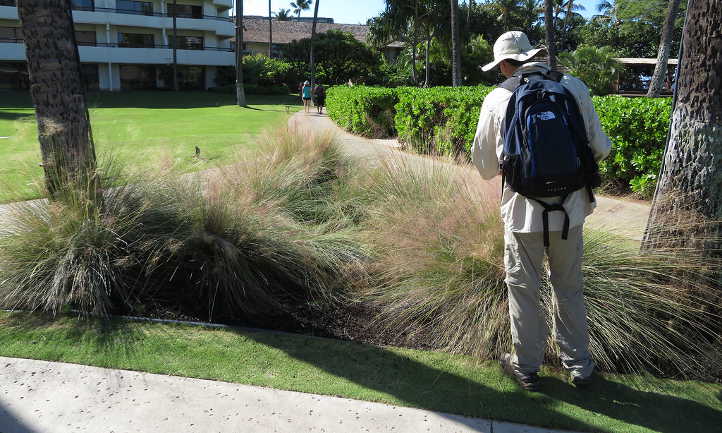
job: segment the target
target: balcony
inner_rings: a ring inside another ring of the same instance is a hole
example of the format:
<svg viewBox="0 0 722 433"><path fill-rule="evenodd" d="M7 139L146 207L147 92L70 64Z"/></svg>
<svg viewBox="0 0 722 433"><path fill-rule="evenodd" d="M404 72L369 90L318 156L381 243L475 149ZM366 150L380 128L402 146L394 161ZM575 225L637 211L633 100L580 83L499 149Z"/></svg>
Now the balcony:
<svg viewBox="0 0 722 433"><path fill-rule="evenodd" d="M107 43L99 42L93 43L88 42L77 44L81 62L88 63L110 63L137 64L170 64L172 60L172 47L165 45L152 45L133 47L123 46L117 43ZM177 64L190 65L223 66L232 66L235 61L235 55L232 48L194 46L177 49ZM0 61L25 61L26 57L24 41L20 39L0 39Z"/></svg>

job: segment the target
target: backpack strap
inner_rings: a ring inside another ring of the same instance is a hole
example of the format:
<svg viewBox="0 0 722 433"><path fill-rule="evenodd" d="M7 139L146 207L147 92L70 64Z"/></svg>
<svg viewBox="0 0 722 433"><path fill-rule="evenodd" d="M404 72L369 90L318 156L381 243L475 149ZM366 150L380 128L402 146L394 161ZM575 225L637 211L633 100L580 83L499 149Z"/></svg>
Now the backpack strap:
<svg viewBox="0 0 722 433"><path fill-rule="evenodd" d="M560 204L550 204L531 197L526 197L535 201L545 208L542 215L543 219L543 230L544 248L549 247L550 243L549 234L549 212L556 211L560 211L564 213L564 220L562 232L562 239L567 241L569 232L570 220L569 216L563 205L569 195L570 194L564 195Z"/></svg>

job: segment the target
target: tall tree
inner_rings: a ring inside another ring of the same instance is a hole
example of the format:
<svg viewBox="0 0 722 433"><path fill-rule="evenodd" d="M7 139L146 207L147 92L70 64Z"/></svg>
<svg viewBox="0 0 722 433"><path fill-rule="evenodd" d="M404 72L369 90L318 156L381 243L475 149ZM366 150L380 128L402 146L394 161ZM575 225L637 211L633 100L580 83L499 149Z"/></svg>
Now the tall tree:
<svg viewBox="0 0 722 433"><path fill-rule="evenodd" d="M510 22L515 13L517 6L518 0L496 0L495 3L498 9L500 14L497 19L503 23L503 27L505 31L511 30Z"/></svg>
<svg viewBox="0 0 722 433"><path fill-rule="evenodd" d="M662 32L655 69L648 90L647 97L658 97L663 86L667 72L668 61L674 27L674 22L678 12L681 0L669 0L666 19L663 26Z"/></svg>
<svg viewBox="0 0 722 433"><path fill-rule="evenodd" d="M268 55L270 59L272 57L273 49L272 51L273 43L273 21L271 5L271 0L269 0L268 3L268 9L269 31L269 40Z"/></svg>
<svg viewBox="0 0 722 433"><path fill-rule="evenodd" d="M311 80L311 88L313 89L315 85L315 79L316 67L315 62L314 51L316 31L317 25L318 11L320 0L316 0L314 10L314 14L312 26L312 31L310 45L310 58Z"/></svg>
<svg viewBox="0 0 722 433"><path fill-rule="evenodd" d="M296 14L297 18L300 18L301 13L305 10L309 9L313 1L314 0L297 0L295 1L290 3L291 8L293 9L293 13Z"/></svg>
<svg viewBox="0 0 722 433"><path fill-rule="evenodd" d="M51 198L57 198L66 186L83 187L93 202L98 188L95 174L96 157L82 79L80 62L75 38L70 0L24 0L17 3L25 42L31 94L35 106L39 140L47 190Z"/></svg>
<svg viewBox="0 0 722 433"><path fill-rule="evenodd" d="M546 43L550 68L555 69L556 67L556 56L554 32L554 0L545 0L545 25Z"/></svg>
<svg viewBox="0 0 722 433"><path fill-rule="evenodd" d="M452 71L452 86L457 87L462 85L461 66L461 51L460 30L458 0L450 0L451 12L451 35L452 45L451 49Z"/></svg>
<svg viewBox="0 0 722 433"><path fill-rule="evenodd" d="M243 10L243 0L236 0L235 40L236 74L236 96L237 104L241 107L247 106L245 94L243 74L244 37Z"/></svg>
<svg viewBox="0 0 722 433"><path fill-rule="evenodd" d="M720 37L720 24L722 20L722 0L694 0L689 3L682 41L682 51L676 100L672 117L669 140L643 243L643 248L662 248L674 242L675 246L698 248L709 254L719 254L722 235L722 148L722 48ZM685 231L672 237L668 234L675 228ZM693 225L695 219L705 224ZM685 227L695 226L695 229L679 229Z"/></svg>

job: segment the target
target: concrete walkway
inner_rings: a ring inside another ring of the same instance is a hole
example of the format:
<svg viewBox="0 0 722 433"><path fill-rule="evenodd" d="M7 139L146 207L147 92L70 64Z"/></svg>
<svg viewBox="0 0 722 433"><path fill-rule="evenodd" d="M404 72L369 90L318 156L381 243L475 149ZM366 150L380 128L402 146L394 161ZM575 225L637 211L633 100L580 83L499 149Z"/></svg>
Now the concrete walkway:
<svg viewBox="0 0 722 433"><path fill-rule="evenodd" d="M302 130L306 129L318 132L329 132L337 135L343 146L343 149L348 155L366 160L370 164L374 164L378 159L391 154L399 154L404 158L422 161L427 164L435 160L431 157L399 152L399 143L392 139L368 139L350 134L337 126L328 116L315 113L308 113L298 112L289 119L289 127ZM651 206L647 203L609 197L597 194L597 208L592 216L587 218L587 225L638 241L642 239ZM478 176L479 182L489 182L491 190L500 190L499 177L491 181L485 181Z"/></svg>
<svg viewBox="0 0 722 433"><path fill-rule="evenodd" d="M416 433L556 433L552 430L367 402L220 382L50 362L0 357L0 433L135 433L290 433L313 432L342 433L373 432Z"/></svg>

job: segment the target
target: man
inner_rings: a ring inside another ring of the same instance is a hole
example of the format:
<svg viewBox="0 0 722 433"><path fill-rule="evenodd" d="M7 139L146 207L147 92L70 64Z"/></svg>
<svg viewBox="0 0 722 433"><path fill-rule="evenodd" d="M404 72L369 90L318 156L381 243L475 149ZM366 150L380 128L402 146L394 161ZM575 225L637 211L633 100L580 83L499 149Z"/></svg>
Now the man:
<svg viewBox="0 0 722 433"><path fill-rule="evenodd" d="M572 383L579 386L589 385L595 367L588 350L589 342L581 265L583 250L582 228L585 217L593 212L595 205L585 188L572 192L562 203L562 197L547 197L542 200L549 205L561 204L569 218L567 239L563 239L564 212L548 212L548 247L544 247L543 206L534 199L518 194L506 185L502 191L501 211L505 229L505 262L514 353L504 355L501 360L502 366L525 390L538 390L538 371L543 361L547 333L546 322L540 307L540 289L545 251L548 258L555 305L554 333L561 352L562 363L569 372ZM500 36L494 45L494 61L481 68L486 72L498 66L508 80L489 94L483 102L472 152L473 162L484 179L490 179L499 174L504 141L502 130L514 84L523 75L531 82L542 79L542 73L551 72L547 64L530 61L544 49L534 49L523 32L511 31ZM574 98L579 108L593 156L598 162L609 154L610 142L602 130L586 86L580 80L565 74L559 82Z"/></svg>

